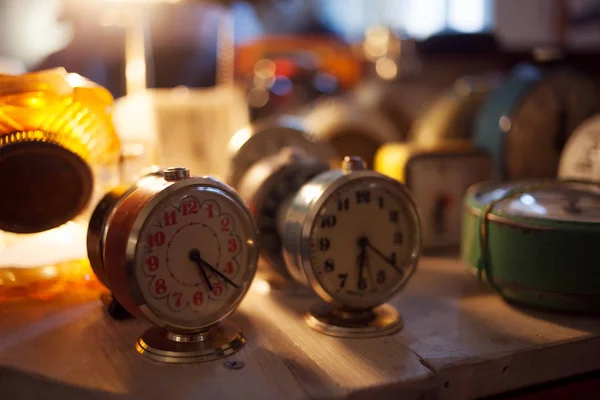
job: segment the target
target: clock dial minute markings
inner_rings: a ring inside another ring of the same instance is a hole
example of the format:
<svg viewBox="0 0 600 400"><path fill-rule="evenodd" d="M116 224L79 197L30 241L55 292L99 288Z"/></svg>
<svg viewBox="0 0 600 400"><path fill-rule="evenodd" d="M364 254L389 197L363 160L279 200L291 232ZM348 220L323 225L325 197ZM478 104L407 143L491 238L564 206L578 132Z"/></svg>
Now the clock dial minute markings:
<svg viewBox="0 0 600 400"><path fill-rule="evenodd" d="M199 266L200 265L209 269L209 270L217 275L233 286L237 289L239 289L239 286L234 282L215 268L209 264L201 258L200 253L197 249L192 249L190 252L190 260L193 256L195 262L197 262Z"/></svg>

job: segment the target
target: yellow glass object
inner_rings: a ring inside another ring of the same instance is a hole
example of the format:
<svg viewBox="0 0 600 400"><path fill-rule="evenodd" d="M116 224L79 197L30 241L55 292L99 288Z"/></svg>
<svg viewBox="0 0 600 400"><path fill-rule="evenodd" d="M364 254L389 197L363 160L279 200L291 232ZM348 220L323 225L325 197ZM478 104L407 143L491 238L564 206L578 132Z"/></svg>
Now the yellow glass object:
<svg viewBox="0 0 600 400"><path fill-rule="evenodd" d="M61 68L15 76L0 74L0 299L13 298L25 295L44 299L69 283L77 282L88 285L93 276L86 259L85 234L89 215L96 199L108 188L118 183L118 167L120 152L120 144L112 124L111 113L113 98L106 89L76 74L70 74Z"/></svg>

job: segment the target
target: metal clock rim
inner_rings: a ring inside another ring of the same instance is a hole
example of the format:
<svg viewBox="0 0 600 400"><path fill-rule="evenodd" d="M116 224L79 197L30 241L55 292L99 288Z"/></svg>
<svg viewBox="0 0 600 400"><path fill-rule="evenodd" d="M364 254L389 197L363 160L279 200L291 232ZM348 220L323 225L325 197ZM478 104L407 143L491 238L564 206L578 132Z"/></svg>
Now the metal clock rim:
<svg viewBox="0 0 600 400"><path fill-rule="evenodd" d="M314 201L310 202L310 210L303 219L301 233L299 251L300 263L310 285L322 299L332 304L348 308L367 309L383 304L386 300L370 306L353 307L334 299L320 282L311 266L310 257L310 235L318 213L323 205L335 191L350 182L367 178L380 180L397 187L411 206L410 211L416 230L415 235L416 239L415 248L412 253L409 271L405 278L397 283L394 287L390 289L388 299L390 298L406 285L416 270L419 258L423 249L422 232L420 216L415 202L405 185L393 179L371 170L356 171L346 174L340 170L327 171L323 174L331 174L333 179Z"/></svg>
<svg viewBox="0 0 600 400"><path fill-rule="evenodd" d="M598 226L599 222L581 221L563 221L550 218L543 218L530 215L522 215L504 212L497 209L493 209L485 216L488 221L504 225L514 226L543 231L554 230L558 228L552 225L560 222L560 230L579 230L588 225L592 229ZM499 184L492 181L485 181L473 185L465 192L463 210L475 216L479 216L485 208L487 203L481 203L476 200L476 195L487 192L494 188L498 188ZM507 188L507 193L511 188L524 187L536 182L540 182L540 180L530 180L526 181L508 182L500 185ZM600 186L591 181L587 182L583 181L577 182L570 180L554 179L544 180L556 184L562 183L567 184L572 183L589 184L589 186ZM554 186L548 186L549 189Z"/></svg>
<svg viewBox="0 0 600 400"><path fill-rule="evenodd" d="M187 332L199 332L217 324L235 311L246 295L256 274L258 261L258 231L254 220L241 197L229 186L211 177L205 176L184 179L170 184L151 197L136 217L131 230L128 235L128 240L126 248L125 261L127 284L131 296L135 304L140 310L151 322L160 327L176 331ZM201 186L218 190L224 195L232 200L234 206L244 215L248 217L247 221L250 222L252 246L248 245L250 276L248 283L235 301L223 315L212 323L193 328L171 324L167 323L149 307L143 295L135 276L137 242L144 224L156 206L174 192L189 185Z"/></svg>

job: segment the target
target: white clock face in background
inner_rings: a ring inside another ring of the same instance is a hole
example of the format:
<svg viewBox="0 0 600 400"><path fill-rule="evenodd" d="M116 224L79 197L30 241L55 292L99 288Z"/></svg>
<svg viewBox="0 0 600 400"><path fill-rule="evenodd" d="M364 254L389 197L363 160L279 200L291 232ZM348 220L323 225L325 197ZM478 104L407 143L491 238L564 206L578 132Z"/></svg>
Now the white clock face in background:
<svg viewBox="0 0 600 400"><path fill-rule="evenodd" d="M460 241L463 204L463 198L467 188L473 184L490 179L491 169L489 158L477 155L464 155L444 156L435 154L427 157L419 157L407 165L406 180L420 212L425 246L430 247L441 247L457 245Z"/></svg>
<svg viewBox="0 0 600 400"><path fill-rule="evenodd" d="M418 218L407 196L394 184L381 179L368 178L350 181L344 184L326 199L318 211L310 233L310 260L315 277L324 289L337 303L356 308L366 308L378 305L389 299L394 292L406 282L414 269L420 246Z"/></svg>
<svg viewBox="0 0 600 400"><path fill-rule="evenodd" d="M560 178L600 180L600 114L587 120L573 133L566 145L561 156L558 174Z"/></svg>
<svg viewBox="0 0 600 400"><path fill-rule="evenodd" d="M135 276L145 302L156 315L170 325L188 328L196 328L212 324L230 312L240 297L244 294L254 275L255 270L250 247L254 246L252 224L237 203L218 189L192 187L183 188L173 193L154 208L142 228L137 245Z"/></svg>

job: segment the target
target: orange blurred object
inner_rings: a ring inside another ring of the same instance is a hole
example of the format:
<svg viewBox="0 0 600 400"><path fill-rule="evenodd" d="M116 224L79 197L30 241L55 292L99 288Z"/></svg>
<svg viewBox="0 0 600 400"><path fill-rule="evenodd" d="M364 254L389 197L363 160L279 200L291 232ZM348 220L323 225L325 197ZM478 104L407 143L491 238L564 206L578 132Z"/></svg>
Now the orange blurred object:
<svg viewBox="0 0 600 400"><path fill-rule="evenodd" d="M351 47L337 39L326 37L297 37L276 36L263 38L241 45L236 50L236 75L241 77L251 75L257 62L263 59L277 60L281 67L281 60L290 55L303 52L313 54L318 61L318 69L335 77L339 82L342 89L347 90L355 86L362 77L362 64L355 56Z"/></svg>

